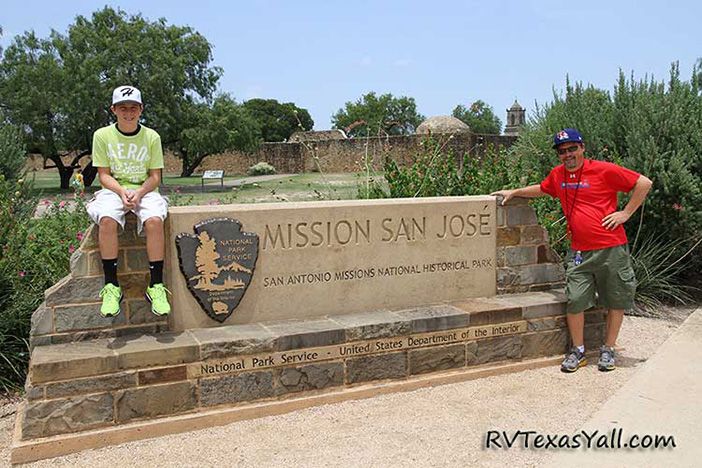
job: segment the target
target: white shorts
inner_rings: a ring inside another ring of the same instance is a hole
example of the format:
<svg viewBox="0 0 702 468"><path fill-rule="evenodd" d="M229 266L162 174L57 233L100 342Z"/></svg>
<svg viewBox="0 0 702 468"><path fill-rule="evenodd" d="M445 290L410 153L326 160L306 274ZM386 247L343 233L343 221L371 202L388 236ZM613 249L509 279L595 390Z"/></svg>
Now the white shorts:
<svg viewBox="0 0 702 468"><path fill-rule="evenodd" d="M168 203L166 199L157 192L152 191L146 194L140 201L138 206L130 210L125 209L124 205L120 196L114 192L107 189L102 189L95 193L95 196L90 200L86 206L87 213L94 223L98 224L103 217L109 217L117 221L123 229L125 224L125 216L127 212L131 211L136 214L138 221L138 234L142 231L144 222L148 219L153 217L157 217L164 221L167 215Z"/></svg>

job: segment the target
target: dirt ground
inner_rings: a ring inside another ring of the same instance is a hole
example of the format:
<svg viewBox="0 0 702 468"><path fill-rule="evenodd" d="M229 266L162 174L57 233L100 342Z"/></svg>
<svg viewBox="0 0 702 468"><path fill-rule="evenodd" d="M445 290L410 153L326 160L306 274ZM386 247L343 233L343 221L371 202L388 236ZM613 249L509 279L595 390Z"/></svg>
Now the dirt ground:
<svg viewBox="0 0 702 468"><path fill-rule="evenodd" d="M572 434L621 386L627 381L670 335L692 309L672 309L665 319L626 316L617 346L623 348L617 370L609 373L599 373L593 363L573 374L562 374L556 366L355 401L317 407L282 415L234 423L227 426L130 443L119 446L87 451L29 465L38 467L61 466L119 467L124 466L178 466L299 467L372 466L376 467L461 466L538 466L551 454L546 451L519 449L484 449L486 434L489 430L534 430L544 434ZM9 465L9 446L16 402L0 406L0 465Z"/></svg>

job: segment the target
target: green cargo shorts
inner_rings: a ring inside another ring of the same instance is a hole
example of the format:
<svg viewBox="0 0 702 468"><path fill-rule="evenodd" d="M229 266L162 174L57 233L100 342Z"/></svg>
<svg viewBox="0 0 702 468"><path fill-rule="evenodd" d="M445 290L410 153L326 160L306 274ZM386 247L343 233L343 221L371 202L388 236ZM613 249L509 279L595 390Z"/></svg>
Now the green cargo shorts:
<svg viewBox="0 0 702 468"><path fill-rule="evenodd" d="M612 309L629 309L633 308L636 285L636 281L628 246L624 245L598 250L581 252L582 263L575 265L574 259L576 252L571 250L566 258L566 277L567 313L579 313L596 306Z"/></svg>

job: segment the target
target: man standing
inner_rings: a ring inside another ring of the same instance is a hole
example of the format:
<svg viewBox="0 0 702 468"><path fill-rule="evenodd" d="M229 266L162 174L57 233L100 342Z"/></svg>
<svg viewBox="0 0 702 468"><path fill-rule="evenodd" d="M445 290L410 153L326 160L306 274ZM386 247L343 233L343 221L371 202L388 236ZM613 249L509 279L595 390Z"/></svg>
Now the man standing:
<svg viewBox="0 0 702 468"><path fill-rule="evenodd" d="M559 198L567 223L572 247L566 259L567 322L573 346L561 364L561 371L573 372L586 364L584 341L584 311L598 304L608 309L605 342L600 351L598 368L601 372L615 369L615 345L625 310L633 307L636 282L623 225L643 202L652 184L648 178L633 171L608 162L585 159L585 146L577 129L567 128L555 134L553 145L562 163L553 169L540 184L512 190L503 190L492 194L504 196L502 205L514 197L531 198L546 195ZM622 211L617 210L617 192L631 192L630 199Z"/></svg>
<svg viewBox="0 0 702 468"><path fill-rule="evenodd" d="M143 108L140 91L132 86L120 86L113 91L111 111L117 118L116 124L101 128L94 133L92 151L93 164L97 169L100 182L103 187L87 205L88 214L99 227L99 244L106 284L99 294L102 298L101 314L107 318L120 314L122 294L117 278L118 226L124 228L126 212L133 211L138 219L138 232L146 231L146 247L151 276L150 284L146 289L146 297L151 303L153 313L160 316L168 314L171 310L163 283L164 231L163 221L167 215L167 201L157 192L161 179L161 170L164 166L160 135L153 130L141 125L139 121Z"/></svg>

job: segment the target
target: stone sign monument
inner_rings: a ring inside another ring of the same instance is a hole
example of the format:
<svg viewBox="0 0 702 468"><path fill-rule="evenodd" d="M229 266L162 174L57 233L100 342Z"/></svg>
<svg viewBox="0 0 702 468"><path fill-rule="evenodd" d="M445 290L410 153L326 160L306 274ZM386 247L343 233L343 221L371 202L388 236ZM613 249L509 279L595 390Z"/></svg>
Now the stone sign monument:
<svg viewBox="0 0 702 468"><path fill-rule="evenodd" d="M568 342L563 293L552 288L562 286L563 271L533 210L523 199L498 207L493 196L173 207L166 221L166 283L171 291L173 309L167 320L153 315L143 296L149 266L144 239L136 235L136 219L130 215L120 237L118 277L124 293L123 310L117 317L101 317L98 293L103 284L97 229L93 226L71 259L71 273L45 292L45 302L33 313L30 343L32 350L24 404L19 407L11 461L21 463L86 449L166 434L187 431L306 407L544 365L560 360ZM601 310L586 313L585 345L601 342L605 322Z"/></svg>

